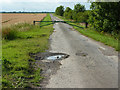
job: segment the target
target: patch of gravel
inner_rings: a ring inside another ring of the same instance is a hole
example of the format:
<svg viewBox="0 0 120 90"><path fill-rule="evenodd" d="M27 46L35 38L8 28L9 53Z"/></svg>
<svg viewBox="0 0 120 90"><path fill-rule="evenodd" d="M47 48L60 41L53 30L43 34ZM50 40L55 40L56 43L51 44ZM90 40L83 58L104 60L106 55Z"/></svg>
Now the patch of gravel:
<svg viewBox="0 0 120 90"><path fill-rule="evenodd" d="M36 60L35 65L37 66L35 67L40 67L42 69L41 74L42 78L43 77L45 78L41 80L43 81L40 82L40 87L45 87L47 85L51 75L55 74L60 67L61 64L60 61L56 60L57 61L43 60Z"/></svg>
<svg viewBox="0 0 120 90"><path fill-rule="evenodd" d="M43 87L45 87L47 85L51 75L55 74L60 67L61 63L61 60L69 57L69 55L62 53L57 53L45 52L43 53L35 53L37 54L32 53L28 54L32 57L30 58L34 58L36 60L35 63L35 67L34 65L35 69L41 68L41 69L40 75L45 78L41 80L40 84L40 88ZM46 57L57 55L60 54L58 55L63 55L65 56L60 59L52 60L46 60Z"/></svg>

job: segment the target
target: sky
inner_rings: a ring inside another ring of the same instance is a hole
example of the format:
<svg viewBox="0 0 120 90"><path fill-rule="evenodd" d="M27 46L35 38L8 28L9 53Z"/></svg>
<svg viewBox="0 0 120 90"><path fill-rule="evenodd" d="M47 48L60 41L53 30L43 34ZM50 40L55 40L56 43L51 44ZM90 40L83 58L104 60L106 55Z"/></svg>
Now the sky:
<svg viewBox="0 0 120 90"><path fill-rule="evenodd" d="M1 1L0 2L0 11L17 11L32 12L54 12L56 8L57 7L61 5L65 6L64 7L64 8L69 7L73 9L75 4L79 3L83 5L85 5L85 7L87 10L90 9L90 3L87 2L87 0L86 1L84 0L85 1L79 0L74 0L74 3L73 0L3 0Z"/></svg>

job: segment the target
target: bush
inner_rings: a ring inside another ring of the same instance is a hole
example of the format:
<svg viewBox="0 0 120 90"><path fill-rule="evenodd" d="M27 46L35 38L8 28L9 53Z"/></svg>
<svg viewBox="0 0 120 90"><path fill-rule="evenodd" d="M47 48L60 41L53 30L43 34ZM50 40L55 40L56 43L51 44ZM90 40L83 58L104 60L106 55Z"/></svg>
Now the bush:
<svg viewBox="0 0 120 90"><path fill-rule="evenodd" d="M30 30L34 27L33 25L25 23L20 23L16 25L11 25L10 27L6 27L2 29L2 38L8 40L13 40L17 38L19 38L19 34L21 34L18 32L22 32Z"/></svg>
<svg viewBox="0 0 120 90"><path fill-rule="evenodd" d="M8 27L4 29L2 33L2 37L5 39L10 40L16 39L17 38L17 34L18 32L19 31L15 30L12 29Z"/></svg>
<svg viewBox="0 0 120 90"><path fill-rule="evenodd" d="M102 31L112 34L114 33L115 35L115 33L118 34L120 29L119 30L120 26L120 23L119 25L120 19L119 10L120 6L120 2L113 2L115 3L105 2L104 3L100 2L102 3L94 2L91 4L91 9L92 9L90 14L89 15L89 22L91 23L91 27L92 26L98 31Z"/></svg>

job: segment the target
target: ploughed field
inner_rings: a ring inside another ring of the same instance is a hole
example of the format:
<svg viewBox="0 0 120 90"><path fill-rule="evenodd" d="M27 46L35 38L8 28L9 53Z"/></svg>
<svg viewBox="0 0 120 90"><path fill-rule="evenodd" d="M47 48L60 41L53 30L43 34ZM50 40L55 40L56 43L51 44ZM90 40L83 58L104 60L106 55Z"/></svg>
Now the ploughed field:
<svg viewBox="0 0 120 90"><path fill-rule="evenodd" d="M43 19L46 15L47 14L35 14L21 13L3 13L2 16L2 24L3 26L15 24L22 23L30 23L30 24L35 20L39 20L39 21Z"/></svg>

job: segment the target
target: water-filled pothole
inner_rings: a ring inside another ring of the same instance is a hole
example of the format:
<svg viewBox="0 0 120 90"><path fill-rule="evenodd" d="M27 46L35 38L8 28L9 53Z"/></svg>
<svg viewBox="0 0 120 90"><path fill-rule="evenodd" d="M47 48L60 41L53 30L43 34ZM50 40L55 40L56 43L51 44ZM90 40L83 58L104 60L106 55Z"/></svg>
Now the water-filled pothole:
<svg viewBox="0 0 120 90"><path fill-rule="evenodd" d="M30 56L34 58L36 60L61 60L69 57L69 55L64 53L53 53L49 52L45 52L43 53L31 54Z"/></svg>

